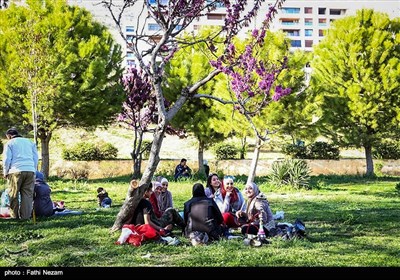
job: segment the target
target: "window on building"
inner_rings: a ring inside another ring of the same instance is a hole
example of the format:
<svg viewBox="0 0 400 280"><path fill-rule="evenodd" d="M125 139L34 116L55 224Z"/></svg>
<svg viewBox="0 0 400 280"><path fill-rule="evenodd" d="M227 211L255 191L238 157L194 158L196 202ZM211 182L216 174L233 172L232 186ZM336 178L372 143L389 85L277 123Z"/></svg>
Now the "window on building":
<svg viewBox="0 0 400 280"><path fill-rule="evenodd" d="M300 8L282 8L282 12L284 13L293 14L299 14L300 12Z"/></svg>
<svg viewBox="0 0 400 280"><path fill-rule="evenodd" d="M310 48L313 46L313 40L305 40L305 47Z"/></svg>
<svg viewBox="0 0 400 280"><path fill-rule="evenodd" d="M318 19L318 25L321 26L326 26L327 24L327 20L325 18L322 18Z"/></svg>
<svg viewBox="0 0 400 280"><path fill-rule="evenodd" d="M318 32L319 36L319 37L323 37L324 35L324 30L320 29L319 30L319 34Z"/></svg>
<svg viewBox="0 0 400 280"><path fill-rule="evenodd" d="M326 13L326 8L318 8L318 14L321 15L325 15Z"/></svg>
<svg viewBox="0 0 400 280"><path fill-rule="evenodd" d="M300 30L291 30L287 29L289 30L283 30L283 32L284 32L289 36L300 36Z"/></svg>
<svg viewBox="0 0 400 280"><path fill-rule="evenodd" d="M312 10L313 11L312 7L304 7L304 13L307 14L312 14Z"/></svg>
<svg viewBox="0 0 400 280"><path fill-rule="evenodd" d="M307 26L309 26L313 24L313 19L311 18L305 18L304 20L304 24Z"/></svg>
<svg viewBox="0 0 400 280"><path fill-rule="evenodd" d="M301 40L291 40L291 47L301 47Z"/></svg>
<svg viewBox="0 0 400 280"><path fill-rule="evenodd" d="M154 23L149 23L148 26L148 30L151 31L157 31L161 30L160 26L158 24Z"/></svg>
<svg viewBox="0 0 400 280"><path fill-rule="evenodd" d="M152 0L148 0L148 3L151 5L155 5L157 4L157 0ZM168 1L170 0L158 0L160 3L160 4L164 4L164 5L168 4Z"/></svg>
<svg viewBox="0 0 400 280"><path fill-rule="evenodd" d="M220 8L225 7L224 3L218 2L214 3L213 3L213 6L216 8ZM212 4L212 2L214 2L214 0L207 0L207 4Z"/></svg>
<svg viewBox="0 0 400 280"><path fill-rule="evenodd" d="M126 26L126 33L131 33L135 31L135 28L132 26Z"/></svg>
<svg viewBox="0 0 400 280"><path fill-rule="evenodd" d="M207 19L212 20L223 20L225 18L225 14L207 14Z"/></svg>
<svg viewBox="0 0 400 280"><path fill-rule="evenodd" d="M129 52L129 50L126 54L126 57L129 58L134 58L134 56L133 52Z"/></svg>
<svg viewBox="0 0 400 280"><path fill-rule="evenodd" d="M313 35L313 30L311 29L305 29L305 36L307 36L308 37Z"/></svg>
<svg viewBox="0 0 400 280"><path fill-rule="evenodd" d="M282 25L297 25L299 23L299 19L295 19L291 18L292 19L285 18L281 18L280 20Z"/></svg>
<svg viewBox="0 0 400 280"><path fill-rule="evenodd" d="M330 9L329 12L330 15L344 15L346 11L345 9Z"/></svg>
<svg viewBox="0 0 400 280"><path fill-rule="evenodd" d="M126 62L127 66L132 67L136 67L136 64L134 60L127 60Z"/></svg>

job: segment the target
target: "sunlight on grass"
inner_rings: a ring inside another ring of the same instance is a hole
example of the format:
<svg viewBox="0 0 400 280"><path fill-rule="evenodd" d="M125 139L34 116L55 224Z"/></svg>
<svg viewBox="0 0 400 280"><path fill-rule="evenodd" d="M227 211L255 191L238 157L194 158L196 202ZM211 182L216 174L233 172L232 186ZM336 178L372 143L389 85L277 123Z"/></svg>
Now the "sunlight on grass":
<svg viewBox="0 0 400 280"><path fill-rule="evenodd" d="M193 247L187 239L179 235L179 231L173 231L181 241L180 246L167 246L155 242L145 243L139 247L128 245L118 246L114 244L120 233L116 232L110 234L109 229L113 224L127 193L129 178L101 179L80 182L52 179L49 183L52 188L52 197L54 201L64 200L68 209L84 211L82 215L75 215L59 217L38 218L36 224L31 221L22 222L11 220L0 219L1 240L0 249L4 257L0 259L0 266L77 267L103 266L110 267L155 267L159 266L190 267L255 267L259 266L284 267L300 266L313 267L355 267L400 266L400 231L398 225L400 214L400 195L395 190L396 180L392 178L374 180L346 176L342 177L318 177L319 184L317 188L310 190L290 190L274 189L266 184L265 178L257 178L261 188L266 194L274 212L282 210L286 213L283 222L293 223L297 217L305 222L307 235L306 239L285 241L279 238L273 238L271 244L256 248L244 245L242 239L224 240L205 246ZM183 210L183 203L191 197L193 181L174 182L170 179L169 190L173 193L174 207ZM97 209L96 189L101 186L106 189L114 202L111 209ZM9 252L22 252L13 254Z"/></svg>

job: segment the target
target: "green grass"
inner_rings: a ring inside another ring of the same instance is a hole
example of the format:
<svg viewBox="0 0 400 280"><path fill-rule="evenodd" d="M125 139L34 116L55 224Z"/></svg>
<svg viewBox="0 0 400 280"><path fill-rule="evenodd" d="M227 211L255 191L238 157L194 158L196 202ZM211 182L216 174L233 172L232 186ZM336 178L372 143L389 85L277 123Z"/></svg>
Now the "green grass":
<svg viewBox="0 0 400 280"><path fill-rule="evenodd" d="M293 223L296 218L300 218L306 223L307 239L285 241L278 238L272 239L272 243L258 248L245 246L242 240L223 240L207 246L193 247L185 237L179 237L182 243L178 246L168 246L152 242L146 243L139 247L128 245L114 245L121 232L110 233L109 230L113 223L126 195L129 179L126 177L78 182L50 179L53 200L64 200L67 208L84 211L83 215L43 218L38 218L35 225L32 221L23 222L12 220L0 219L0 240L0 267L24 266L35 267L153 267L157 266L174 267L254 267L258 266L289 267L400 267L400 232L399 227L400 207L400 195L395 187L400 178L390 177L371 179L361 177L339 176L320 176L312 178L314 190L294 190L274 189L267 184L265 177L256 179L261 189L266 193L273 211L283 210L285 214L284 221ZM173 194L175 207L182 210L184 202L190 198L193 181L177 182L171 181L169 188ZM96 189L100 186L105 187L113 200L113 208L97 210ZM245 179L239 176L237 186L243 188Z"/></svg>

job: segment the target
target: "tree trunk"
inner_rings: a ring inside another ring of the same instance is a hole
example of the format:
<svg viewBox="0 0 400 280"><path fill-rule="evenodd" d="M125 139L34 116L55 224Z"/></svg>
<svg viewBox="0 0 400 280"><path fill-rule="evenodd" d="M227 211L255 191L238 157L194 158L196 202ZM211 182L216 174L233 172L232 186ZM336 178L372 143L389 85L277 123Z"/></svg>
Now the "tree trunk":
<svg viewBox="0 0 400 280"><path fill-rule="evenodd" d="M366 176L374 176L374 168L372 154L372 146L368 144L369 145L364 145L366 161Z"/></svg>
<svg viewBox="0 0 400 280"><path fill-rule="evenodd" d="M142 147L143 133L141 130L139 133L135 132L134 146L131 155L133 162L133 172L132 179L139 179L141 174L142 152Z"/></svg>
<svg viewBox="0 0 400 280"><path fill-rule="evenodd" d="M247 182L248 183L254 182L254 179L256 175L256 170L258 162L260 150L261 149L262 141L260 138L257 138L256 141L253 155L250 169L248 177Z"/></svg>
<svg viewBox="0 0 400 280"><path fill-rule="evenodd" d="M246 152L246 148L247 142L246 136L242 138L241 139L241 146L240 155L240 159L245 159Z"/></svg>
<svg viewBox="0 0 400 280"><path fill-rule="evenodd" d="M40 140L41 144L41 165L40 170L44 175L45 179L47 179L49 175L50 164L49 147L49 143L51 139L52 135L52 132L48 132L41 130L39 130L38 136Z"/></svg>
<svg viewBox="0 0 400 280"><path fill-rule="evenodd" d="M132 188L131 185L129 186L126 198L121 208L111 229L111 232L121 229L124 224L129 223L139 202L143 196L144 192L146 188L150 183L160 160L159 154L162 144L164 138L165 130L166 125L162 125L154 134L154 136L148 163L139 184L139 188Z"/></svg>
<svg viewBox="0 0 400 280"><path fill-rule="evenodd" d="M202 177L203 173L205 175L204 167L203 163L204 155L204 143L203 141L199 141L198 154L198 175Z"/></svg>

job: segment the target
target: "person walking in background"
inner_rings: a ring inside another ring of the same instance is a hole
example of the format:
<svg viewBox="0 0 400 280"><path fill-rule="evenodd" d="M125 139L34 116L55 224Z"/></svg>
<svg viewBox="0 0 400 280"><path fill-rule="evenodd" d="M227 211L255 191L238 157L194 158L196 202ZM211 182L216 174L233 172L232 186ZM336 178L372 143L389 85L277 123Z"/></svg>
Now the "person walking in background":
<svg viewBox="0 0 400 280"><path fill-rule="evenodd" d="M112 203L112 199L109 197L108 193L104 188L100 187L97 190L98 195L97 193L98 202L99 206L103 208L110 208Z"/></svg>
<svg viewBox="0 0 400 280"><path fill-rule="evenodd" d="M54 213L54 204L50 196L51 192L51 190L50 186L46 183L44 179L44 175L42 172L36 171L35 177L34 196L33 205L36 216L41 217L48 217L53 215Z"/></svg>
<svg viewBox="0 0 400 280"><path fill-rule="evenodd" d="M8 181L10 193L9 192L10 202L10 217L13 218L26 220L30 218L32 214L35 179L35 173L38 167L38 154L36 144L30 140L21 136L15 128L11 128L6 131L6 136L8 140L4 147L3 156L3 176ZM19 193L21 197L21 202L19 202L18 197Z"/></svg>
<svg viewBox="0 0 400 280"><path fill-rule="evenodd" d="M183 177L184 178L190 178L192 170L187 166L187 160L184 158L182 158L179 164L176 166L174 174L174 179L176 180Z"/></svg>
<svg viewBox="0 0 400 280"><path fill-rule="evenodd" d="M240 210L244 207L245 200L242 194L234 185L234 176L225 176L223 180L223 184L221 184L220 191L221 195L216 197L216 202L223 216L224 220L224 224L229 228L236 228L241 227L235 214L235 213Z"/></svg>

